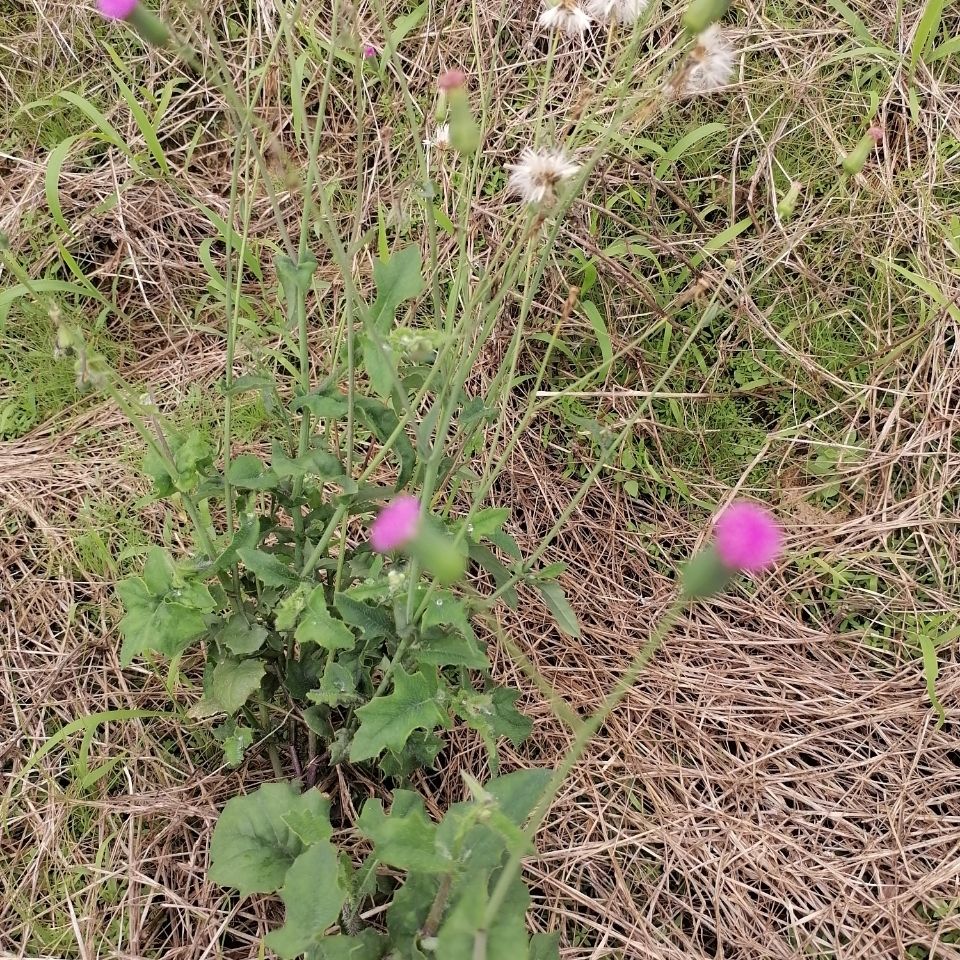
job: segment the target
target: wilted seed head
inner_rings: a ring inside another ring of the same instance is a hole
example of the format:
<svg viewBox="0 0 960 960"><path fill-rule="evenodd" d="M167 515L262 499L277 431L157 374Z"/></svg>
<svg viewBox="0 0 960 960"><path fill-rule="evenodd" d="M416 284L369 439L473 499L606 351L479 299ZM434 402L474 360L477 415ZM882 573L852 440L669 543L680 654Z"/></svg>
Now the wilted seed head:
<svg viewBox="0 0 960 960"><path fill-rule="evenodd" d="M563 148L533 148L527 147L522 150L518 163L506 165L509 172L508 189L529 204L552 203L556 198L556 189L564 181L574 176L579 169L579 165L572 160Z"/></svg>
<svg viewBox="0 0 960 960"><path fill-rule="evenodd" d="M97 0L97 6L100 13L105 17L109 19L126 19L133 11L138 4L138 0Z"/></svg>
<svg viewBox="0 0 960 960"><path fill-rule="evenodd" d="M617 21L624 24L631 24L638 20L648 6L648 0L588 0L587 7L587 13L592 17L600 21L607 22Z"/></svg>
<svg viewBox="0 0 960 960"><path fill-rule="evenodd" d="M697 94L711 92L729 83L733 74L735 59L735 49L718 24L713 24L697 37L697 45L691 54L691 64L684 83L683 92L689 94Z"/></svg>
<svg viewBox="0 0 960 960"><path fill-rule="evenodd" d="M573 0L557 0L559 2L546 4L538 19L539 24L544 28L550 30L556 30L571 36L582 36L590 25L591 19L587 12Z"/></svg>

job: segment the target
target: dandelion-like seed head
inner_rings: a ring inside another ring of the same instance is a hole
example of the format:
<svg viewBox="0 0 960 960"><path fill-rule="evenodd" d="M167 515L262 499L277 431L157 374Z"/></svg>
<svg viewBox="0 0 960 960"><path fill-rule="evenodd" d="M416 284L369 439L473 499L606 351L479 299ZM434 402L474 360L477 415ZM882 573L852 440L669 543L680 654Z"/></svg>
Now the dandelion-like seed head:
<svg viewBox="0 0 960 960"><path fill-rule="evenodd" d="M689 94L702 94L711 92L729 83L733 75L735 60L735 51L731 42L717 24L713 24L697 37L697 44L691 55L691 65L684 82L683 92Z"/></svg>
<svg viewBox="0 0 960 960"><path fill-rule="evenodd" d="M589 16L603 22L619 22L623 24L631 24L637 21L647 8L649 0L588 0L586 9Z"/></svg>
<svg viewBox="0 0 960 960"><path fill-rule="evenodd" d="M537 204L555 201L557 187L564 181L569 179L577 173L579 167L562 148L542 148L536 149L527 147L522 150L518 163L506 165L509 172L508 189L529 204Z"/></svg>
<svg viewBox="0 0 960 960"><path fill-rule="evenodd" d="M450 129L449 124L438 124L433 132L423 139L423 146L428 150L444 151L450 148Z"/></svg>
<svg viewBox="0 0 960 960"><path fill-rule="evenodd" d="M539 25L545 29L558 31L574 37L583 35L590 25L591 19L587 12L573 0L559 0L555 3L547 4L539 16Z"/></svg>

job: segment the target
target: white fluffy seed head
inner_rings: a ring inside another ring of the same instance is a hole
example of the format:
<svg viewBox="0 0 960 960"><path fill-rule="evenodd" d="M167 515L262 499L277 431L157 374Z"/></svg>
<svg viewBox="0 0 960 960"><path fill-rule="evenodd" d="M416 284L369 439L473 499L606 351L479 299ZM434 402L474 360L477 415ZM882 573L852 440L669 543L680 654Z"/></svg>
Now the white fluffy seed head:
<svg viewBox="0 0 960 960"><path fill-rule="evenodd" d="M683 92L689 94L709 93L729 83L733 75L735 60L735 51L730 41L717 24L713 24L697 37L697 45L691 55L691 65L685 80Z"/></svg>
<svg viewBox="0 0 960 960"><path fill-rule="evenodd" d="M506 165L509 172L508 189L528 204L537 204L553 202L556 198L557 186L577 173L579 167L562 148L533 148L527 147L522 150L518 163Z"/></svg>
<svg viewBox="0 0 960 960"><path fill-rule="evenodd" d="M587 13L592 17L600 21L609 22L617 21L624 24L631 24L637 21L648 7L648 0L588 0L587 7Z"/></svg>
<svg viewBox="0 0 960 960"><path fill-rule="evenodd" d="M423 141L423 146L428 149L445 150L449 149L450 145L450 133L449 124L441 124L436 126L432 134L429 134Z"/></svg>
<svg viewBox="0 0 960 960"><path fill-rule="evenodd" d="M546 5L539 17L539 23L544 29L555 30L565 33L570 36L582 36L589 27L591 20L586 11L573 0L560 0L555 3Z"/></svg>

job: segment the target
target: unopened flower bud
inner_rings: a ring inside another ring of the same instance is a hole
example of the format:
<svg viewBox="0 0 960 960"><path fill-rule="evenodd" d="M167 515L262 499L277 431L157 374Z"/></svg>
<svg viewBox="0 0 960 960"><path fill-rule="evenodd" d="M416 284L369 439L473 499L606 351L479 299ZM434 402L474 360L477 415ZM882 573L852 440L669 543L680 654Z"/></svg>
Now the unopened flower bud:
<svg viewBox="0 0 960 960"><path fill-rule="evenodd" d="M701 34L712 24L724 16L730 4L730 0L693 0L682 18L683 26L688 33L695 36Z"/></svg>

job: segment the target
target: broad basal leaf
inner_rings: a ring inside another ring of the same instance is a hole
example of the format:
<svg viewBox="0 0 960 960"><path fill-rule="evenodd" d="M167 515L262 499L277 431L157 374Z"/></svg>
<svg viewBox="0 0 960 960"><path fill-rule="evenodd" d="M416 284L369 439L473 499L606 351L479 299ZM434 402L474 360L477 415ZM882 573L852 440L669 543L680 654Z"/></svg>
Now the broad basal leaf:
<svg viewBox="0 0 960 960"><path fill-rule="evenodd" d="M365 603L355 598L348 593L335 593L334 604L345 622L360 631L362 637L366 640L392 637L396 628L391 614L384 608Z"/></svg>
<svg viewBox="0 0 960 960"><path fill-rule="evenodd" d="M217 823L210 845L210 879L222 885L235 888L244 896L255 892L272 893L281 888L289 867L304 850L302 839L287 825L287 818L294 814L312 814L319 817L328 817L329 800L316 790L301 794L289 783L267 783L253 793L232 798L226 805Z"/></svg>
<svg viewBox="0 0 960 960"><path fill-rule="evenodd" d="M429 873L444 872L452 868L452 863L449 858L440 854L435 848L437 827L427 816L423 802L419 795L407 790L396 790L389 816L385 814L380 799L367 799L357 823L357 827L363 835L374 842L375 854L380 861L400 869Z"/></svg>
<svg viewBox="0 0 960 960"><path fill-rule="evenodd" d="M451 625L466 638L475 641L475 635L466 612L463 602L448 591L435 591L433 596L429 601L423 615L422 624L424 628L441 625Z"/></svg>
<svg viewBox="0 0 960 960"><path fill-rule="evenodd" d="M400 751L413 731L419 728L430 729L438 727L448 728L450 724L448 716L437 703L438 681L435 671L425 670L409 675L399 666L394 675L394 686L391 695L377 698L355 712L361 722L351 744L350 759L355 762L375 757L385 749Z"/></svg>
<svg viewBox="0 0 960 960"><path fill-rule="evenodd" d="M298 579L288 563L280 556L257 549L251 549L242 547L237 550L238 557L251 572L266 586L289 586L295 584Z"/></svg>
<svg viewBox="0 0 960 960"><path fill-rule="evenodd" d="M312 845L297 857L287 872L281 894L286 910L285 923L283 927L268 934L265 943L284 960L294 960L320 941L326 931L339 917L347 892L341 885L336 850L329 841L321 841Z"/></svg>
<svg viewBox="0 0 960 960"><path fill-rule="evenodd" d="M482 937L485 943L485 957L515 960L529 960L529 944L526 927L525 916L530 900L525 884L519 876L515 878L503 903L496 915L496 922L486 927L485 914L489 901L489 878L481 875L457 883L451 899L451 906L438 932L436 955L444 960L476 960L478 938Z"/></svg>

